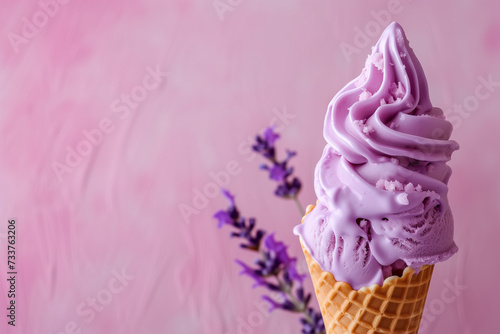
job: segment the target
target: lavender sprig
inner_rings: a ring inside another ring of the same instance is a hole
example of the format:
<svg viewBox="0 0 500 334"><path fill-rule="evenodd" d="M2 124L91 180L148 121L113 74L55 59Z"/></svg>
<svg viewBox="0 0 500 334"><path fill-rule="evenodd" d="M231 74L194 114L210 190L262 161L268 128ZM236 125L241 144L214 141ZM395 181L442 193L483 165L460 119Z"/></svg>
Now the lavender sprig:
<svg viewBox="0 0 500 334"><path fill-rule="evenodd" d="M311 298L311 294L305 294L302 283L306 276L298 273L296 267L297 259L289 256L287 252L287 246L282 242L276 241L273 234L266 234L265 230L255 229L256 219L250 218L247 223L245 218L241 217L234 200L234 196L226 190L221 190L229 202L228 210L220 210L213 217L218 220L218 227L221 228L226 225L232 226L236 231L231 233L231 237L236 237L244 240L240 247L257 252L261 255L255 261L255 266L250 266L239 260L235 260L243 269L241 273L251 277L254 281L254 287L261 286L280 295L282 300L278 301L266 294L261 297L270 304L269 312L278 309L304 314L300 321L303 325L302 334L325 334L324 324L321 315L308 306Z"/></svg>
<svg viewBox="0 0 500 334"><path fill-rule="evenodd" d="M296 155L296 152L288 150L286 151L287 155L284 161L279 161L276 157L276 152L275 143L280 137L280 135L274 131L274 127L267 127L261 136L257 134L255 144L251 147L254 151L261 155L272 163L271 165L264 164L260 166L261 169L269 172L269 178L279 183L275 191L275 195L279 197L294 200L302 216L304 215L304 210L297 198L302 186L300 180L296 177L292 177L293 167L289 167L288 164L289 160Z"/></svg>

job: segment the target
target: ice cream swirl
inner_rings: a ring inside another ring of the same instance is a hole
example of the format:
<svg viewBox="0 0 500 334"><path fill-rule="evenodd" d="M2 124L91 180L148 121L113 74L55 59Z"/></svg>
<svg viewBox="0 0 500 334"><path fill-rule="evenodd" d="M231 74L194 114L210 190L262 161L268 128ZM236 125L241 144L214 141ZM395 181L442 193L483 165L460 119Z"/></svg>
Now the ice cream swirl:
<svg viewBox="0 0 500 334"><path fill-rule="evenodd" d="M453 220L447 199L447 184L452 170L445 164L459 145L450 139L452 126L444 117L441 109L433 107L430 101L426 79L421 66L410 47L401 26L394 22L386 28L367 60L362 73L343 88L331 101L325 118L324 133L327 144L315 172L315 189L318 200L317 206L295 230L311 255L324 271L330 271L337 280L346 282L356 289L373 284L382 285L384 279L408 266L418 270L423 265L445 260L457 251L453 238Z"/></svg>

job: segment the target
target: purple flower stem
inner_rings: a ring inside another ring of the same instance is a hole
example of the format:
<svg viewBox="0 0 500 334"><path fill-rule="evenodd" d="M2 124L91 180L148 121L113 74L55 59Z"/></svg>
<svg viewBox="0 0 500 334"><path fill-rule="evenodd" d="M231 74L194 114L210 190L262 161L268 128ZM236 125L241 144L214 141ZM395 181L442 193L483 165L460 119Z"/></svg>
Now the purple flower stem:
<svg viewBox="0 0 500 334"><path fill-rule="evenodd" d="M325 334L324 324L321 315L308 305L312 295L304 293L302 282L305 276L298 273L296 267L296 259L288 256L287 247L284 243L274 239L274 234L267 234L265 230L256 229L256 220L252 218L246 219L241 216L235 204L234 197L229 191L223 189L222 193L229 202L228 210L220 210L214 214L214 218L218 220L218 227L221 228L226 225L230 226L234 229L230 237L239 238L246 241L239 246L245 249L259 253L260 259L255 261L256 267L251 267L239 260L235 260L244 270L240 273L247 275L256 281L253 287L262 286L271 291L280 292L284 301L277 301L265 294L262 298L270 303L270 311L277 309L304 314L299 320L303 327L302 334ZM297 204L298 210L302 209L295 194L287 198L293 198Z"/></svg>
<svg viewBox="0 0 500 334"><path fill-rule="evenodd" d="M282 291L287 294L287 295L298 311L298 312L303 313L306 318L310 318L307 320L312 320L308 315L306 312L307 310L307 306L304 302L300 302L293 294L290 288L277 276L275 276L279 284Z"/></svg>
<svg viewBox="0 0 500 334"><path fill-rule="evenodd" d="M279 273L274 272L267 277L273 277L277 282L281 292L285 294L295 307L295 311L291 311L297 313L302 313L306 321L313 326L315 323L308 311L308 302L300 301L297 299L293 293L292 286L288 285L279 277ZM264 261L266 259L266 255L265 251L261 250L259 246L259 248L247 248L247 250L258 252L261 256ZM323 334L326 332L318 332L318 334Z"/></svg>
<svg viewBox="0 0 500 334"><path fill-rule="evenodd" d="M314 325L315 323L308 311L308 302L302 302L297 299L293 293L292 287L288 285L280 279L278 274L274 273L272 276L275 278L279 285L281 291L287 295L288 299L292 302L295 307L296 311L292 311L298 313L302 313L305 319L309 324ZM260 252L263 258L265 258L265 253L261 251L255 250ZM325 332L318 332L318 334L325 334Z"/></svg>

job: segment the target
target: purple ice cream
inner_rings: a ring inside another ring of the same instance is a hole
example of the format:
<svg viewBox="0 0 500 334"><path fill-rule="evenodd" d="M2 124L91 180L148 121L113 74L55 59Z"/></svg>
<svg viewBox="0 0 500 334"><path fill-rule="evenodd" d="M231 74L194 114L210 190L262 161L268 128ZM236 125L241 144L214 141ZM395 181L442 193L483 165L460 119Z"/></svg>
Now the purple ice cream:
<svg viewBox="0 0 500 334"><path fill-rule="evenodd" d="M453 218L447 199L448 181L452 171L446 163L451 157L452 152L458 149L458 144L450 138L452 126L445 118L441 109L433 107L430 101L426 79L421 66L411 49L401 26L394 21L385 30L368 58L360 76L348 83L333 99L329 105L324 124L324 134L327 144L315 171L315 190L318 200L315 208L306 216L303 224L295 227L294 233L300 236L305 247L323 271L331 272L337 281L346 282L356 289L374 284L382 285L385 278L398 273L408 265L418 272L422 265L430 265L447 259L459 250L453 240Z"/></svg>

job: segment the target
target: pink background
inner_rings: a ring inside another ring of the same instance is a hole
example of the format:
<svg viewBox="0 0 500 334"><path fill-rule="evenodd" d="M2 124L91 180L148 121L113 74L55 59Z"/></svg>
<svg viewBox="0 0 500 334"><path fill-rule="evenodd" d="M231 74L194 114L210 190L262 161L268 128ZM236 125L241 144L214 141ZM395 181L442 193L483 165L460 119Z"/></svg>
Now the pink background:
<svg viewBox="0 0 500 334"><path fill-rule="evenodd" d="M278 311L269 317L260 306L261 289L251 290L251 280L241 276L233 258L253 259L228 238L229 229L218 230L211 214L227 205L220 194L201 202L195 191L213 191L211 174L226 170L228 163L234 164L227 186L236 196L243 215L256 217L261 228L276 232L276 237L290 244L289 252L303 260L298 241L290 231L300 220L293 203L273 197L274 186L257 167L263 161L249 152L247 141L284 111L293 116L275 123L281 128L280 153L286 148L298 150L299 155L291 161L304 184L300 199L304 205L316 202L312 186L313 169L323 149L322 124L328 102L341 87L359 73L382 28L374 13L390 13L385 19L400 21L427 75L433 104L444 109L455 124L454 138L462 145L450 164L455 171L450 183L450 199L456 222L455 236L461 252L445 263L436 266L421 333L498 333L500 269L497 250L500 214L499 156L500 86L479 88L481 99L475 97L482 78L500 82L500 2L494 1L392 1L220 0L230 7L218 14L212 1L169 0L69 1L44 18L39 3L1 0L0 17L0 190L0 274L1 333L65 333L77 325L83 333L300 333L297 316ZM6 325L7 219L17 220L17 318L15 330ZM59 178L52 165L65 162L68 147L75 150L85 137L83 131L97 129L103 121L108 132L89 149L89 153ZM110 110L114 101L131 92L148 94L129 113ZM169 73L148 92L140 87L151 69ZM82 316L75 311L96 297L107 302L100 311ZM22 40L24 18L41 26ZM198 209L185 220L179 208L193 207L195 198ZM343 42L360 50L348 57L340 49ZM122 270L129 276L123 284L115 279ZM453 109L454 103L468 106L461 114ZM356 33L367 29L370 34L364 42Z"/></svg>

